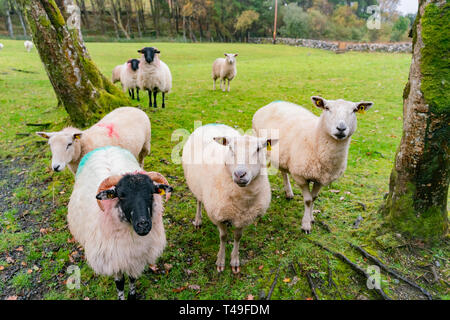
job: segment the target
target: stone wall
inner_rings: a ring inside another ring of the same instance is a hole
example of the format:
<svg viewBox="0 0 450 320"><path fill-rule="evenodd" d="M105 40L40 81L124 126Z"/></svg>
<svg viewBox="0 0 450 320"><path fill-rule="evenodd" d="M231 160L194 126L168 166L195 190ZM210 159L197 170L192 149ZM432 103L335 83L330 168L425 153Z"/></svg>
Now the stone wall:
<svg viewBox="0 0 450 320"><path fill-rule="evenodd" d="M321 40L302 39L286 38L277 38L277 43L280 43L288 45L315 48L334 51L343 51L347 50L354 51L377 52L412 53L412 42L380 43L366 43L348 42L344 42ZM250 38L249 43L272 43L272 38Z"/></svg>

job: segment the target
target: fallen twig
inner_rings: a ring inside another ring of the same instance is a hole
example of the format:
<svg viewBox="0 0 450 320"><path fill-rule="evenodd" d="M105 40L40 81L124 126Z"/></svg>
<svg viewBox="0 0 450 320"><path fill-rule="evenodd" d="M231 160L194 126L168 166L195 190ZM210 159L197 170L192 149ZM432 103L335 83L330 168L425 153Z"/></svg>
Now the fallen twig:
<svg viewBox="0 0 450 320"><path fill-rule="evenodd" d="M28 126L32 126L47 127L51 125L51 123L27 123L24 125Z"/></svg>
<svg viewBox="0 0 450 320"><path fill-rule="evenodd" d="M332 231L329 225L324 222L320 220L316 220L319 226L323 227L324 229L330 233L332 233Z"/></svg>
<svg viewBox="0 0 450 320"><path fill-rule="evenodd" d="M313 282L309 271L306 271L306 277L308 281L308 283L315 299L318 300L320 300L318 296L317 295L315 288L314 282Z"/></svg>
<svg viewBox="0 0 450 320"><path fill-rule="evenodd" d="M365 277L366 279L370 279L370 275L360 267L356 264L351 261L345 256L339 252L335 252L316 241L306 238L307 239L316 245L327 251L344 262L346 263L354 270ZM391 300L392 299L388 296L386 294L381 288L377 288L375 285L374 289L383 299L387 300Z"/></svg>
<svg viewBox="0 0 450 320"><path fill-rule="evenodd" d="M278 277L281 264L282 263L280 263L277 269L275 277L273 281L270 289L267 296L266 300L270 300L274 289L277 283L277 281Z"/></svg>
<svg viewBox="0 0 450 320"><path fill-rule="evenodd" d="M340 298L342 299L341 293L340 292L337 286L337 285L332 278L332 270L330 265L330 261L328 257L327 256L328 272L328 287L331 288L331 286L334 286L336 290L339 295Z"/></svg>
<svg viewBox="0 0 450 320"><path fill-rule="evenodd" d="M359 251L363 256L377 264L381 269L399 279L402 280L413 287L419 290L430 300L432 300L432 297L430 293L426 290L421 287L414 282L401 275L397 272L391 269L385 265L378 259L360 247L349 242L349 245L353 248Z"/></svg>

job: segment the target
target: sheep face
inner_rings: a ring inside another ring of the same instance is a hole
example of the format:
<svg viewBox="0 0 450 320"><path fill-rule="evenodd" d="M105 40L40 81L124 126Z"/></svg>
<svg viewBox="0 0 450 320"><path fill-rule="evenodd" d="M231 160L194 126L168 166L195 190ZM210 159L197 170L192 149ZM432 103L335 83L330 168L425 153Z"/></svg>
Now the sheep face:
<svg viewBox="0 0 450 320"><path fill-rule="evenodd" d="M157 49L152 47L145 47L137 52L143 54L147 63L152 63L154 59L155 55L155 54L159 54L161 52Z"/></svg>
<svg viewBox="0 0 450 320"><path fill-rule="evenodd" d="M228 148L225 155L225 163L232 180L240 187L247 187L254 179L260 175L261 169L266 163L266 148L268 145L272 145L278 141L274 139L260 138L244 135L246 136L219 137L215 137L214 140L218 143Z"/></svg>
<svg viewBox="0 0 450 320"><path fill-rule="evenodd" d="M126 174L111 188L99 192L96 197L101 203L101 209L107 214L111 214L115 211L119 216L120 220L131 224L136 233L140 236L145 236L151 231L152 227L153 205L153 194L159 194L170 193L173 189L168 185L156 183L150 179L148 175L144 174ZM117 207L116 211L112 210Z"/></svg>
<svg viewBox="0 0 450 320"><path fill-rule="evenodd" d="M338 100L325 100L324 98L317 96L313 96L311 99L316 107L323 109L321 120L327 133L336 140L344 140L349 138L355 132L357 125L356 113L362 113L370 108L374 104L371 102L359 102L357 103L340 99Z"/></svg>
<svg viewBox="0 0 450 320"><path fill-rule="evenodd" d="M80 157L81 149L80 145L80 141L82 134L81 132L72 133L64 132L36 132L36 134L48 140L52 154L52 169L57 172L61 171L65 168L67 164Z"/></svg>
<svg viewBox="0 0 450 320"><path fill-rule="evenodd" d="M236 58L234 57L238 56L238 54L228 53L223 54L225 55L225 60L226 58L227 63L232 64L234 64L236 62Z"/></svg>
<svg viewBox="0 0 450 320"><path fill-rule="evenodd" d="M129 69L130 67L133 71L137 71L138 70L140 61L136 59L131 59L127 62Z"/></svg>

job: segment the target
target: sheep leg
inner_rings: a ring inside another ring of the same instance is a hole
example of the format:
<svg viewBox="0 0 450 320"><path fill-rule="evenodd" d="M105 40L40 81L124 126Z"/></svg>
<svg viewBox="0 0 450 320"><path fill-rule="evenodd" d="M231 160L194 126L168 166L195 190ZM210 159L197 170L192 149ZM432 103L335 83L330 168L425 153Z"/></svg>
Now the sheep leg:
<svg viewBox="0 0 450 320"><path fill-rule="evenodd" d="M282 172L283 182L285 192L286 196L286 199L293 199L294 195L293 192L289 179L289 173L287 172Z"/></svg>
<svg viewBox="0 0 450 320"><path fill-rule="evenodd" d="M222 79L221 81L223 81L223 88L221 83L221 88L224 93L226 89L226 79Z"/></svg>
<svg viewBox="0 0 450 320"><path fill-rule="evenodd" d="M301 229L305 231L306 235L310 233L312 228L311 226L312 206L312 197L309 188L309 183L305 183L307 184L301 184L300 187L301 187L304 201L305 209L304 214L302 220L302 225Z"/></svg>
<svg viewBox="0 0 450 320"><path fill-rule="evenodd" d="M147 89L149 98L149 106L151 109L152 105L152 98L150 89Z"/></svg>
<svg viewBox="0 0 450 320"><path fill-rule="evenodd" d="M322 184L318 183L319 182L314 182L313 185L311 193L312 199L310 215L311 215L311 222L314 222L313 210L313 206L315 201L316 200L321 188L322 188Z"/></svg>
<svg viewBox="0 0 450 320"><path fill-rule="evenodd" d="M154 108L157 108L157 91L155 91L157 90L153 91L154 104Z"/></svg>
<svg viewBox="0 0 450 320"><path fill-rule="evenodd" d="M240 272L239 248L240 240L242 236L243 230L242 228L235 228L234 233L234 242L233 249L231 255L231 263L230 263L232 270L233 273L236 274Z"/></svg>
<svg viewBox="0 0 450 320"><path fill-rule="evenodd" d="M129 277L130 284L129 285L128 300L136 300L136 287L135 283L136 279L132 277Z"/></svg>
<svg viewBox="0 0 450 320"><path fill-rule="evenodd" d="M162 108L165 108L165 94L166 93L162 92Z"/></svg>
<svg viewBox="0 0 450 320"><path fill-rule="evenodd" d="M216 264L218 273L219 272L223 272L225 268L225 253L227 237L227 226L219 221L218 225L220 240L220 247L217 256Z"/></svg>
<svg viewBox="0 0 450 320"><path fill-rule="evenodd" d="M117 275L114 279L116 286L118 296L118 300L125 300L124 294L125 278L123 274L121 275Z"/></svg>
<svg viewBox="0 0 450 320"><path fill-rule="evenodd" d="M140 101L139 96L139 88L136 88L137 101Z"/></svg>
<svg viewBox="0 0 450 320"><path fill-rule="evenodd" d="M135 98L134 93L134 89L133 88L129 90L131 90L131 97L133 101Z"/></svg>
<svg viewBox="0 0 450 320"><path fill-rule="evenodd" d="M194 220L193 224L198 230L201 227L202 223L202 204L198 199L197 201L197 208L195 220Z"/></svg>
<svg viewBox="0 0 450 320"><path fill-rule="evenodd" d="M213 79L213 90L216 90L216 79Z"/></svg>
<svg viewBox="0 0 450 320"><path fill-rule="evenodd" d="M228 79L228 92L230 92L230 79Z"/></svg>
<svg viewBox="0 0 450 320"><path fill-rule="evenodd" d="M133 96L131 94L131 89L128 89L128 90L129 97ZM125 91L125 90L124 89L124 91Z"/></svg>

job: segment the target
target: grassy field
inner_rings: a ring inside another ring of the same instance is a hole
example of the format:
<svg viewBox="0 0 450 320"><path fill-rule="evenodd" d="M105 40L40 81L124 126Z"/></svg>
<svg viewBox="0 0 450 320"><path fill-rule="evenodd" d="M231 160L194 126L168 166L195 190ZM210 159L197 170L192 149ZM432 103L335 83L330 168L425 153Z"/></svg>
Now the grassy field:
<svg viewBox="0 0 450 320"><path fill-rule="evenodd" d="M276 278L272 299L310 299L314 297L306 277L311 277L319 299L378 299L379 295L366 287L366 280L341 261L309 240L317 241L333 250L341 252L365 270L371 263L348 245L348 241L360 245L392 268L404 274L431 292L436 299L449 299L449 242L429 246L417 241L409 241L384 226L378 210L388 189L388 181L396 148L401 138L402 118L402 91L407 79L411 57L406 54L364 53L348 53L339 55L326 51L277 45L151 43L161 49L161 58L170 66L173 77L173 90L168 96L166 109L149 109L146 95L140 103L152 121L152 152L145 162L145 169L162 172L175 189L164 216L168 245L154 270L148 269L137 282L140 299L264 299ZM315 206L318 212L312 235L305 235L300 231L303 203L300 189L294 187L295 200L285 201L280 175L271 176L272 202L267 214L245 230L241 243L242 274L234 276L228 266L232 243L227 246L227 267L223 275L216 272L215 261L219 243L218 230L206 217L200 230L194 230L195 200L185 184L182 166L171 161L171 152L182 142L172 133L177 129L193 130L195 120L204 123L219 122L245 130L250 129L252 116L257 109L275 100L286 100L302 105L319 114L310 101L311 95L320 95L327 99L368 100L375 104L365 115L358 115L358 129L352 140L347 171L338 181L323 189ZM66 225L66 206L72 190L73 178L70 172L55 173L50 170L50 149L33 132L39 129L26 123L51 123L47 131L58 130L69 124L65 110L57 106L56 97L35 49L27 55L22 41L1 40L5 47L0 53L0 280L0 298L37 299L116 299L116 290L111 278L96 276L84 260L83 251L77 244L70 241L71 236ZM149 44L137 43L87 43L89 52L100 69L109 77L114 66L138 55L137 50ZM232 82L232 92L212 91L211 62L225 52L238 52L238 75ZM404 283L382 272L381 288L393 299L424 299L423 295ZM70 275L66 269L71 265L78 265L81 271L80 289L68 289L65 284ZM363 218L360 228L352 228L358 216Z"/></svg>

